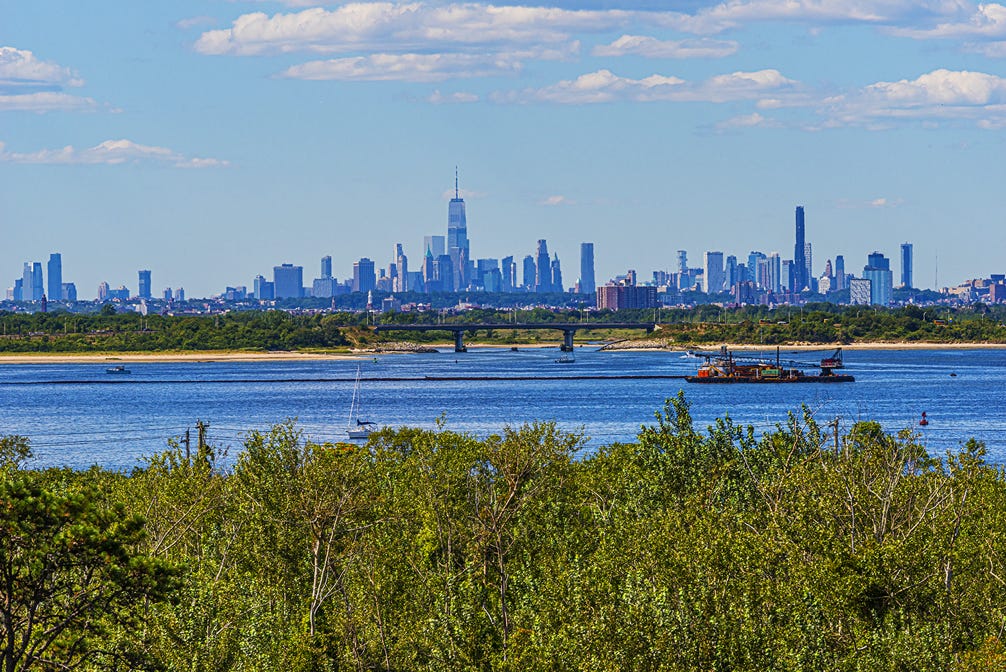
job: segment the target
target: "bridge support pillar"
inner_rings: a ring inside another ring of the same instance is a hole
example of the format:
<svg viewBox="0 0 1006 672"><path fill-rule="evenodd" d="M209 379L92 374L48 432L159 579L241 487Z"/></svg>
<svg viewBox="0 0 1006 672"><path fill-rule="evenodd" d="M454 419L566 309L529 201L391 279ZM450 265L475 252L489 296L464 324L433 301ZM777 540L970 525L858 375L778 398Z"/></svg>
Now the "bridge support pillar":
<svg viewBox="0 0 1006 672"><path fill-rule="evenodd" d="M572 352L574 348L573 341L574 334L574 330L569 329L565 329L563 332L563 343L561 347L561 352Z"/></svg>
<svg viewBox="0 0 1006 672"><path fill-rule="evenodd" d="M463 340L463 330L454 330L455 344L455 352L457 353L466 352L467 350Z"/></svg>

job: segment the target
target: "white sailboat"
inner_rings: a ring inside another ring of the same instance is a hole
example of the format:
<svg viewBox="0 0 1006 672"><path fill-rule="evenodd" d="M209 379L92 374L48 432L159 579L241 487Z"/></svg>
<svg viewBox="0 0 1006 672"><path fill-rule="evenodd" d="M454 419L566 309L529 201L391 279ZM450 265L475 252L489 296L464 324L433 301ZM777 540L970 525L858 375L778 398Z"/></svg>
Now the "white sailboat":
<svg viewBox="0 0 1006 672"><path fill-rule="evenodd" d="M374 430L376 423L360 419L359 415L360 407L359 395L360 379L360 368L358 367L352 398L349 418L346 433L350 439L367 439Z"/></svg>

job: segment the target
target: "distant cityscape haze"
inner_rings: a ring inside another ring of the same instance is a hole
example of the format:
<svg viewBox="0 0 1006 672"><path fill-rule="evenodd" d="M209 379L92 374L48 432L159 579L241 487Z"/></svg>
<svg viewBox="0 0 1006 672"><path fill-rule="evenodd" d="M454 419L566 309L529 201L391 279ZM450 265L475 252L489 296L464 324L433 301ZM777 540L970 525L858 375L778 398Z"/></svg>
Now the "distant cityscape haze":
<svg viewBox="0 0 1006 672"><path fill-rule="evenodd" d="M398 242L386 267L364 256L354 262L351 274L340 282L334 274L332 255L321 256L318 277L307 282L302 265L286 262L273 266L271 275L260 270L250 283L235 282L210 295L233 301L251 298L264 301L310 297L330 297L351 292L434 293L461 291L497 293L529 292L543 294L570 292L585 295L597 294L596 305L600 308L648 308L663 303L685 302L692 293L700 292L713 297L729 291L728 302L740 304L802 302L801 293L828 295L848 289L847 304L891 305L894 288L914 289L914 244L907 242L900 244L900 283L896 284L890 258L879 251L870 252L860 274L846 267L844 254L826 258L821 274L814 265L813 229L809 240L805 206L795 206L793 259L783 259L779 252L749 251L746 256L715 251L704 251L701 266L689 265L688 250L675 251L675 270L659 269L640 273L630 260L627 272L597 284L594 242L580 242L576 282L564 283L559 255L548 251L547 239L538 239L535 254L472 258L466 210L456 169L453 196L448 204L446 236L433 233L423 236L419 255L414 255L411 270L405 244ZM62 253L51 252L44 275L41 262L25 261L22 274L7 291L6 300L19 302L74 301L82 298L74 282L63 282ZM186 300L184 287L167 287L155 294L151 269L139 269L136 292L123 284L114 287L105 280L98 285L97 301L141 299ZM1000 302L1006 296L1003 275L992 275L989 299Z"/></svg>

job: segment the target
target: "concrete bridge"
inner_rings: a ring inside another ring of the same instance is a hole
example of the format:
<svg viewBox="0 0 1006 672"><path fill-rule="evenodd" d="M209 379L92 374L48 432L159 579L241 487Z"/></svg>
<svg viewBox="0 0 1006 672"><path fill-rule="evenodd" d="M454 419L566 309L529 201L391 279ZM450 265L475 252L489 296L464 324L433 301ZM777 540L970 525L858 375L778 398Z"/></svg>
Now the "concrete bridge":
<svg viewBox="0 0 1006 672"><path fill-rule="evenodd" d="M518 323L503 323L439 324L410 324L406 325L384 324L374 326L375 332L401 331L414 331L421 332L434 331L453 332L456 352L466 352L463 337L465 331L492 330L547 330L562 331L563 341L560 349L565 352L573 351L573 338L575 333L581 330L626 329L652 331L656 325L648 323Z"/></svg>

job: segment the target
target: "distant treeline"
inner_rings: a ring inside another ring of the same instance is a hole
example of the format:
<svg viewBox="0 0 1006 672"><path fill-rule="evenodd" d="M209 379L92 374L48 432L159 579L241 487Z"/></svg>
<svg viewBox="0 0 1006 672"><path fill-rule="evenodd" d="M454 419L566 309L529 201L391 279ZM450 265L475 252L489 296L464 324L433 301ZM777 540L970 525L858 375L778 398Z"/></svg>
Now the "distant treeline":
<svg viewBox="0 0 1006 672"><path fill-rule="evenodd" d="M0 440L0 657L5 669L379 670L999 670L1006 666L1006 475L983 462L984 447L969 440L954 454L930 457L913 434L886 435L876 423L860 422L848 428L821 426L805 411L756 440L752 430L721 419L706 430L693 427L688 404L679 395L635 441L585 453L582 438L546 424L524 425L482 439L441 429L381 431L365 446L312 444L291 423L250 435L222 469L211 440L186 450L176 445L130 473L27 469L28 443L17 436Z"/></svg>
<svg viewBox="0 0 1006 672"><path fill-rule="evenodd" d="M761 307L722 308L712 305L688 308L609 311L535 308L527 310L480 308L453 313L437 311L374 314L350 312L304 314L281 311L238 311L217 315L193 316L141 315L131 312L116 313L112 309L98 314L55 313L0 313L0 352L144 352L238 350L328 350L378 346L389 341L450 341L450 332L388 332L376 335L369 327L375 324L504 324L517 322L558 323L625 322L660 324L649 337L671 346L723 342L770 345L792 343L851 343L867 341L895 341L949 343L972 342L1006 343L1006 307L977 305L963 309L911 306L893 309L812 304L802 307ZM497 329L492 332L472 330L465 339L489 342L512 343L550 339L549 333ZM597 331L580 333L581 339L642 337L641 332Z"/></svg>

